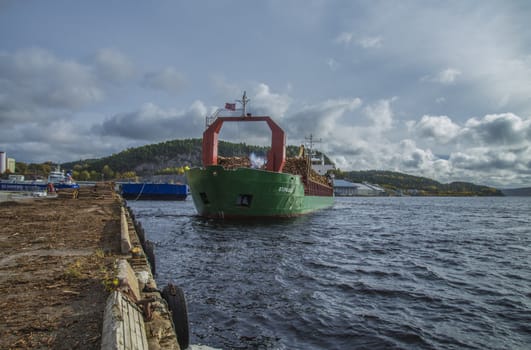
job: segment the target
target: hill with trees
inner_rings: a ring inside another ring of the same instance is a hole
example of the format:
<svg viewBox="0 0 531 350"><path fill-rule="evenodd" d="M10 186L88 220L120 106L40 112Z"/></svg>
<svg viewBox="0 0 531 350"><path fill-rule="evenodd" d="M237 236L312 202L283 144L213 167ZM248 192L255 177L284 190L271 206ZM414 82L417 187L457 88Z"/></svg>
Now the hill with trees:
<svg viewBox="0 0 531 350"><path fill-rule="evenodd" d="M503 189L501 190L504 195L509 196L531 196L531 187L527 187L525 188Z"/></svg>
<svg viewBox="0 0 531 350"><path fill-rule="evenodd" d="M122 178L133 178L137 176L148 176L166 174L172 174L183 175L185 167L202 166L202 139L186 139L184 140L174 140L128 149L104 158L81 160L62 164L63 169L73 169L73 178L81 180L96 180ZM218 150L219 156L230 157L248 157L251 153L265 158L269 147L249 145L242 143L233 143L219 140ZM288 146L286 150L288 158L297 155L300 147L294 146ZM325 162L331 164L330 159L325 156Z"/></svg>
<svg viewBox="0 0 531 350"><path fill-rule="evenodd" d="M62 168L72 170L73 178L80 181L98 181L102 180L131 179L156 175L183 175L187 167L201 166L202 160L202 139L185 139L183 140L174 140L127 149L113 155L97 159L88 159L65 163L61 164ZM391 194L424 195L503 195L501 191L490 187L477 185L465 182L455 182L448 184L443 184L429 178L414 176L397 172L373 170L367 171L347 171L333 170L335 178L343 179L353 182L366 182L379 185ZM265 158L269 147L248 145L244 143L235 143L219 141L218 150L219 156L230 157L248 157L252 152L257 156ZM16 162L17 173L25 175L29 178L46 177L54 165L49 162L41 164L28 164ZM299 152L299 146L287 146L286 152L288 157L295 157ZM323 154L326 164L334 164L327 156ZM317 152L316 156L320 157L322 153Z"/></svg>
<svg viewBox="0 0 531 350"><path fill-rule="evenodd" d="M466 182L453 182L448 184L444 184L428 178L415 176L397 172L374 170L368 171L347 171L349 172L334 171L335 177L347 180L353 182L361 183L365 182L379 185L391 194L400 194L426 196L501 196L504 194L499 190L491 187L478 185Z"/></svg>

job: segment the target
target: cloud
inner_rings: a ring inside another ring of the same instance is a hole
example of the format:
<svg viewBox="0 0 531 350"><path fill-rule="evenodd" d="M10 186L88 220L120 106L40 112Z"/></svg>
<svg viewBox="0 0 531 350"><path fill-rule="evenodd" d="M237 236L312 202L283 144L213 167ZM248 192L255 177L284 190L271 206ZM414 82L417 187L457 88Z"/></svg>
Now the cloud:
<svg viewBox="0 0 531 350"><path fill-rule="evenodd" d="M368 49L374 48L378 48L382 47L383 42L383 38L380 36L365 36L357 40L357 44L363 48ZM355 34L351 32L341 32L333 41L334 43L342 45L346 47L350 45L355 39Z"/></svg>
<svg viewBox="0 0 531 350"><path fill-rule="evenodd" d="M443 144L448 155L447 157L446 172L434 172L432 177L436 179L468 181L498 186L517 185L528 186L531 179L531 131L531 118L523 118L510 113L486 115L482 118L470 118L462 125L455 123L447 116L423 116L419 122L408 122L409 130L422 139L436 142L433 146ZM429 169L420 170L426 174L430 174ZM442 162L446 159L438 159Z"/></svg>
<svg viewBox="0 0 531 350"><path fill-rule="evenodd" d="M528 187L531 180L531 146L515 149L501 149L485 147L468 148L465 152L456 152L452 154L449 160L454 170L453 177L477 183L488 184L500 187L513 186Z"/></svg>
<svg viewBox="0 0 531 350"><path fill-rule="evenodd" d="M105 156L122 150L128 146L127 144L115 139L112 139L93 134L89 126L82 125L75 120L66 118L62 118L43 124L32 122L13 125L8 133L2 133L0 147L7 152L10 157L14 157L18 161L29 162L40 162L51 161L55 163L59 163L70 160L93 158ZM32 156L28 160L28 154Z"/></svg>
<svg viewBox="0 0 531 350"><path fill-rule="evenodd" d="M140 140L157 142L170 139L185 138L195 137L201 134L208 111L204 104L200 101L195 101L186 111L180 111L173 109L164 109L152 103L147 103L143 105L136 111L128 113L122 113L106 119L101 125L94 126L93 132L98 133L104 136L117 136L127 139Z"/></svg>
<svg viewBox="0 0 531 350"><path fill-rule="evenodd" d="M339 68L339 64L335 59L331 58L328 58L326 62L327 66L329 67L331 71L335 71Z"/></svg>
<svg viewBox="0 0 531 350"><path fill-rule="evenodd" d="M54 115L41 111L51 109L77 109L84 106L101 101L105 95L93 73L91 67L71 60L61 60L46 50L35 48L20 50L14 53L0 52L0 99L1 123L11 120L19 122L41 120L48 120Z"/></svg>
<svg viewBox="0 0 531 350"><path fill-rule="evenodd" d="M109 48L99 49L94 58L94 67L100 77L103 81L121 82L129 79L134 76L134 66L126 56L117 50Z"/></svg>
<svg viewBox="0 0 531 350"><path fill-rule="evenodd" d="M261 83L254 90L254 97L252 97L252 103L253 109L259 114L269 115L278 120L282 119L285 115L290 106L292 99L288 95L282 94L272 93L268 85Z"/></svg>
<svg viewBox="0 0 531 350"><path fill-rule="evenodd" d="M517 106L522 105L525 111L529 114L529 96L531 96L531 65L531 55L527 54L514 53L510 54L501 50L495 56L487 57L484 62L479 62L474 77L483 83L480 87L496 104L495 106L506 110L508 106Z"/></svg>
<svg viewBox="0 0 531 350"><path fill-rule="evenodd" d="M436 116L424 115L419 122L413 122L410 126L410 130L412 131L421 137L432 139L442 144L445 144L453 140L459 134L461 127L453 122L448 116Z"/></svg>
<svg viewBox="0 0 531 350"><path fill-rule="evenodd" d="M443 182L466 181L502 187L509 185L528 186L531 179L531 118L522 118L513 114L487 115L480 119L472 118L460 125L447 116L437 116L423 115L420 120L407 122L408 129L417 139L404 138L405 134L400 127L404 124L395 122L392 106L393 99L371 102L361 111L370 123L364 126L358 121L352 124L356 116L343 112L337 114L315 113L324 102L303 110L314 116L298 127L299 130L314 131L314 135L321 136L326 140L323 145L324 150L341 169L365 170L372 169L399 171L419 176L425 176ZM443 152L439 156L433 152L431 146L438 148ZM309 114L300 112L293 116Z"/></svg>
<svg viewBox="0 0 531 350"><path fill-rule="evenodd" d="M323 137L328 138L333 135L341 126L340 119L347 116L348 113L353 111L360 107L362 103L361 99L357 98L344 98L340 99L330 99L317 104L304 106L302 109L288 116L284 122L288 129L288 134L300 141L311 134L317 137Z"/></svg>
<svg viewBox="0 0 531 350"><path fill-rule="evenodd" d="M465 136L473 139L481 145L514 145L524 143L529 143L531 139L531 118L524 119L511 113L505 113L503 114L497 114L487 115L481 119L473 118L469 119L465 125Z"/></svg>
<svg viewBox="0 0 531 350"><path fill-rule="evenodd" d="M292 103L292 98L285 94L272 92L269 86L263 83L258 83L245 94L250 101L248 106L247 113L251 113L255 116L270 116L277 124L283 124L283 120ZM225 123L220 134L220 139L233 142L245 142L245 143L265 146L271 144L271 133L266 123ZM233 96L237 93L241 94L241 90L239 90L233 85L223 82L220 86L227 96ZM237 110L233 115L239 115L242 110ZM239 101L236 108L241 108ZM232 100L228 99L226 101L230 102ZM220 83L219 79L216 83Z"/></svg>
<svg viewBox="0 0 531 350"><path fill-rule="evenodd" d="M159 90L165 91L169 93L178 93L182 91L186 83L186 80L183 74L179 72L173 67L168 67L158 72L147 73L144 77L143 82L143 86Z"/></svg>
<svg viewBox="0 0 531 350"><path fill-rule="evenodd" d="M453 68L448 68L442 71L441 71L434 75L430 75L422 77L420 81L425 81L438 83L446 85L455 84L456 80L461 74L462 73L458 70Z"/></svg>
<svg viewBox="0 0 531 350"><path fill-rule="evenodd" d="M361 47L366 48L378 48L382 47L383 39L382 37L378 36L376 37L365 37L359 40L359 43Z"/></svg>
<svg viewBox="0 0 531 350"><path fill-rule="evenodd" d="M531 118L523 118L511 113L485 115L483 118L470 118L462 125L455 123L447 116L434 116L424 115L419 122L411 121L407 123L409 131L424 139L429 139L444 145L450 142L457 142L461 145L494 147L495 146L508 146L521 145L530 142L531 128Z"/></svg>
<svg viewBox="0 0 531 350"><path fill-rule="evenodd" d="M334 40L334 42L337 44L341 44L345 46L348 46L351 42L353 39L354 34L347 32L341 32Z"/></svg>
<svg viewBox="0 0 531 350"><path fill-rule="evenodd" d="M415 141L409 139L405 139L398 143L397 151L393 153L392 162L395 166L404 171L413 170L417 171L420 170L424 170L430 167L433 162L436 158L433 154L429 149L425 150L421 149L417 147Z"/></svg>
<svg viewBox="0 0 531 350"><path fill-rule="evenodd" d="M396 96L394 98L386 100L380 100L374 104L366 106L364 110L364 114L373 122L374 129L379 130L387 130L391 128L393 123L393 112L391 107L391 103L396 100Z"/></svg>

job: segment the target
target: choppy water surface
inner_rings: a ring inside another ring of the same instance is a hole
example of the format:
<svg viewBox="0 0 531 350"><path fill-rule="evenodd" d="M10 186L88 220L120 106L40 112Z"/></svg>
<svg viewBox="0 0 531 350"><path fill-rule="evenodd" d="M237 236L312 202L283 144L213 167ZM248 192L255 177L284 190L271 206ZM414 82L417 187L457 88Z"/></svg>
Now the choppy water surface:
<svg viewBox="0 0 531 350"><path fill-rule="evenodd" d="M192 343L227 349L531 349L531 197L457 198L396 197L392 198L337 198L332 208L298 219L273 223L247 222L222 222L197 218L192 201L176 202L132 201L128 203L145 229L148 238L156 243L158 283L161 288L170 280L184 288L188 303Z"/></svg>

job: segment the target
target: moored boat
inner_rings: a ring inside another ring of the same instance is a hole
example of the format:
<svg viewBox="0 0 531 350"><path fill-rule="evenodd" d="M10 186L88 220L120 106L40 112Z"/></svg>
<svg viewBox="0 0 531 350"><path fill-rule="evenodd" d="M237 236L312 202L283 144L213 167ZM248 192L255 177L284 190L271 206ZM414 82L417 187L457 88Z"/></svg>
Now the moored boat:
<svg viewBox="0 0 531 350"><path fill-rule="evenodd" d="M195 207L200 216L212 218L273 218L298 216L331 206L334 200L333 189L329 179L312 171L310 158L304 154L297 158L286 159L286 139L284 131L268 116L254 116L246 113L246 104L248 100L244 92L242 102L242 116L219 116L219 111L211 118L212 122L203 134L203 148L202 153L203 167L190 169L186 174ZM265 165L261 168L252 168L237 162L227 162L218 155L218 136L224 122L266 122L272 132L271 145Z"/></svg>
<svg viewBox="0 0 531 350"><path fill-rule="evenodd" d="M38 191L43 191L47 189L47 183L40 181L7 181L3 180L5 181L0 181L0 190L3 191L29 192Z"/></svg>
<svg viewBox="0 0 531 350"><path fill-rule="evenodd" d="M76 189L80 187L73 179L70 172L65 173L61 171L59 165L55 169L50 172L46 181L42 180L24 180L24 176L20 175L10 175L8 179L0 181L0 190L5 191L16 191L31 192L54 191L57 189L67 189L65 188Z"/></svg>
<svg viewBox="0 0 531 350"><path fill-rule="evenodd" d="M49 174L47 181L48 184L52 184L57 189L64 189L66 188L75 189L79 188L79 186L72 177L72 174L69 170L65 175L65 172L61 170L59 164L54 171L53 169Z"/></svg>
<svg viewBox="0 0 531 350"><path fill-rule="evenodd" d="M122 197L126 199L167 200L185 200L189 191L187 184L174 184L142 183L122 183L120 186Z"/></svg>

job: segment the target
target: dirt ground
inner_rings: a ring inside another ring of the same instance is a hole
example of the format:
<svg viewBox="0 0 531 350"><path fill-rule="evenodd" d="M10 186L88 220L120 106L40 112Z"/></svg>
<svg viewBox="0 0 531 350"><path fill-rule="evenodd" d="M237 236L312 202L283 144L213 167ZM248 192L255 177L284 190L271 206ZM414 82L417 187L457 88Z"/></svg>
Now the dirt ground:
<svg viewBox="0 0 531 350"><path fill-rule="evenodd" d="M104 307L112 279L115 259L120 253L120 201L113 195L112 184L102 184L80 189L78 198L74 199L69 191L59 192L58 198L28 199L20 201L0 202L0 334L0 349L52 348L57 349L100 349Z"/></svg>

